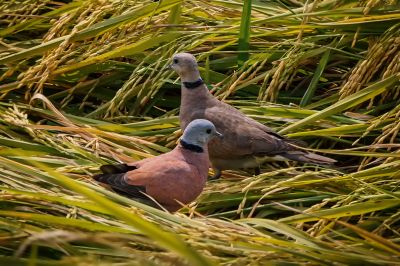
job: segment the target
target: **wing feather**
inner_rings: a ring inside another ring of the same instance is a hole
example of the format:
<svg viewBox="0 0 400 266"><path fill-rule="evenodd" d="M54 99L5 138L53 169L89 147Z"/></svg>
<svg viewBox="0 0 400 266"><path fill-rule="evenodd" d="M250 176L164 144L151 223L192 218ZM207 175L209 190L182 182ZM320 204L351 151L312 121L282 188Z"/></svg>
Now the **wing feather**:
<svg viewBox="0 0 400 266"><path fill-rule="evenodd" d="M214 139L209 146L211 156L218 157L218 154L225 158L227 154L234 154L235 156L239 156L259 154L273 154L277 151L285 151L294 149L286 140L285 138L274 132L266 126L252 119L247 117L239 111L232 107L235 111L217 107L208 108L203 114L205 119L212 121L216 127L224 136L223 140Z"/></svg>
<svg viewBox="0 0 400 266"><path fill-rule="evenodd" d="M132 198L145 199L150 199L143 193L146 193L146 186L134 185L128 184L125 179L126 172L122 173L107 173L99 174L92 177L99 182L110 186L113 190L122 195ZM107 169L106 171L110 170L110 167L101 167L101 170Z"/></svg>

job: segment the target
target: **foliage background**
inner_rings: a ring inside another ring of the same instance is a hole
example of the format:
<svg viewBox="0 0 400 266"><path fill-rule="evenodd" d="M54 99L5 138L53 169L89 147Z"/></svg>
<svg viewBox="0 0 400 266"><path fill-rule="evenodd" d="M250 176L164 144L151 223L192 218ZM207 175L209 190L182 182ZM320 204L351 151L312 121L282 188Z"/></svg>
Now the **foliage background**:
<svg viewBox="0 0 400 266"><path fill-rule="evenodd" d="M169 265L232 265L297 264L394 265L399 263L400 151L399 147L400 111L400 4L397 0L375 1L342 0L210 1L171 0L157 1L93 0L87 1L13 0L0 3L0 206L0 263L15 265ZM266 164L258 177L245 172L226 172L221 180L209 182L200 199L175 214L169 214L116 195L99 186L91 178L101 164L141 159L163 153L174 147L180 134L177 116L180 98L180 86L176 75L165 68L170 57L177 51L190 51L198 58L203 76L215 96L235 106L248 115L290 137L307 141L310 147L338 160L336 168L327 168L291 163Z"/></svg>

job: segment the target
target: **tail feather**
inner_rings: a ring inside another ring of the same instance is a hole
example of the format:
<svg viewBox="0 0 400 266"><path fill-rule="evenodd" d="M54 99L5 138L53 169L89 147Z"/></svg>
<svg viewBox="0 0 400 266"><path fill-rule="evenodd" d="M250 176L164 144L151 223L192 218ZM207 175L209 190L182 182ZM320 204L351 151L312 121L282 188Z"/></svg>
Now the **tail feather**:
<svg viewBox="0 0 400 266"><path fill-rule="evenodd" d="M119 173L121 174L102 174L94 175L93 177L96 181L113 186L124 186L128 185L125 180L124 177L125 174L123 173Z"/></svg>
<svg viewBox="0 0 400 266"><path fill-rule="evenodd" d="M322 165L332 165L337 162L336 160L323 156L317 154L304 151L289 151L281 155L291 160L297 161L305 163L310 163Z"/></svg>
<svg viewBox="0 0 400 266"><path fill-rule="evenodd" d="M105 174L114 174L125 173L129 171L137 169L137 167L136 166L132 166L125 164L118 164L116 165L102 165L100 168L101 171Z"/></svg>
<svg viewBox="0 0 400 266"><path fill-rule="evenodd" d="M133 185L127 183L124 177L126 173L119 173L117 174L102 174L94 175L93 178L97 181L101 183L109 185L114 191L122 195L130 198L143 199L148 200L149 198L143 193L146 193L146 188L145 186Z"/></svg>

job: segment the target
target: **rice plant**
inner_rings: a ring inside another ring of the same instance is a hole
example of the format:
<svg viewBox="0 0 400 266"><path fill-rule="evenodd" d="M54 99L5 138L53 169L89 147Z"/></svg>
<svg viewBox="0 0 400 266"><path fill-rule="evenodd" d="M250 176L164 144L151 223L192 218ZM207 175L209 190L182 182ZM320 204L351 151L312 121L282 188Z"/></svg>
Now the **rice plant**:
<svg viewBox="0 0 400 266"><path fill-rule="evenodd" d="M94 0L83 1L16 0L0 2L0 264L23 265L248 265L283 264L336 265L396 265L400 263L400 137L400 2L396 0L278 0L274 1L202 0L170 0L154 1ZM198 59L202 76L215 96L288 137L308 142L309 149L339 160L332 168L286 162L264 164L260 176L244 171L226 171L221 179L208 182L206 189L197 200L173 215L118 195L94 182L92 178L102 164L133 161L163 153L174 147L180 135L178 115L180 99L180 84L176 74L166 68L172 55L181 51L192 52Z"/></svg>

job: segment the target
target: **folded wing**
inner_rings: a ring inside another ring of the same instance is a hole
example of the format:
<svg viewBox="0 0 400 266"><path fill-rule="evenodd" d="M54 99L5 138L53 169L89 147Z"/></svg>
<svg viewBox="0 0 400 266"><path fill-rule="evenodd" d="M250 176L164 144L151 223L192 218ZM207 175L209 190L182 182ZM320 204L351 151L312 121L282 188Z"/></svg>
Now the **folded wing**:
<svg viewBox="0 0 400 266"><path fill-rule="evenodd" d="M128 172L136 170L137 168L136 166L124 164L120 164L116 165L104 165L99 168L104 174L99 174L92 177L97 181L110 186L114 191L124 196L132 198L139 199L150 200L146 195L146 190L145 186L140 186L132 185L127 183L125 177Z"/></svg>

